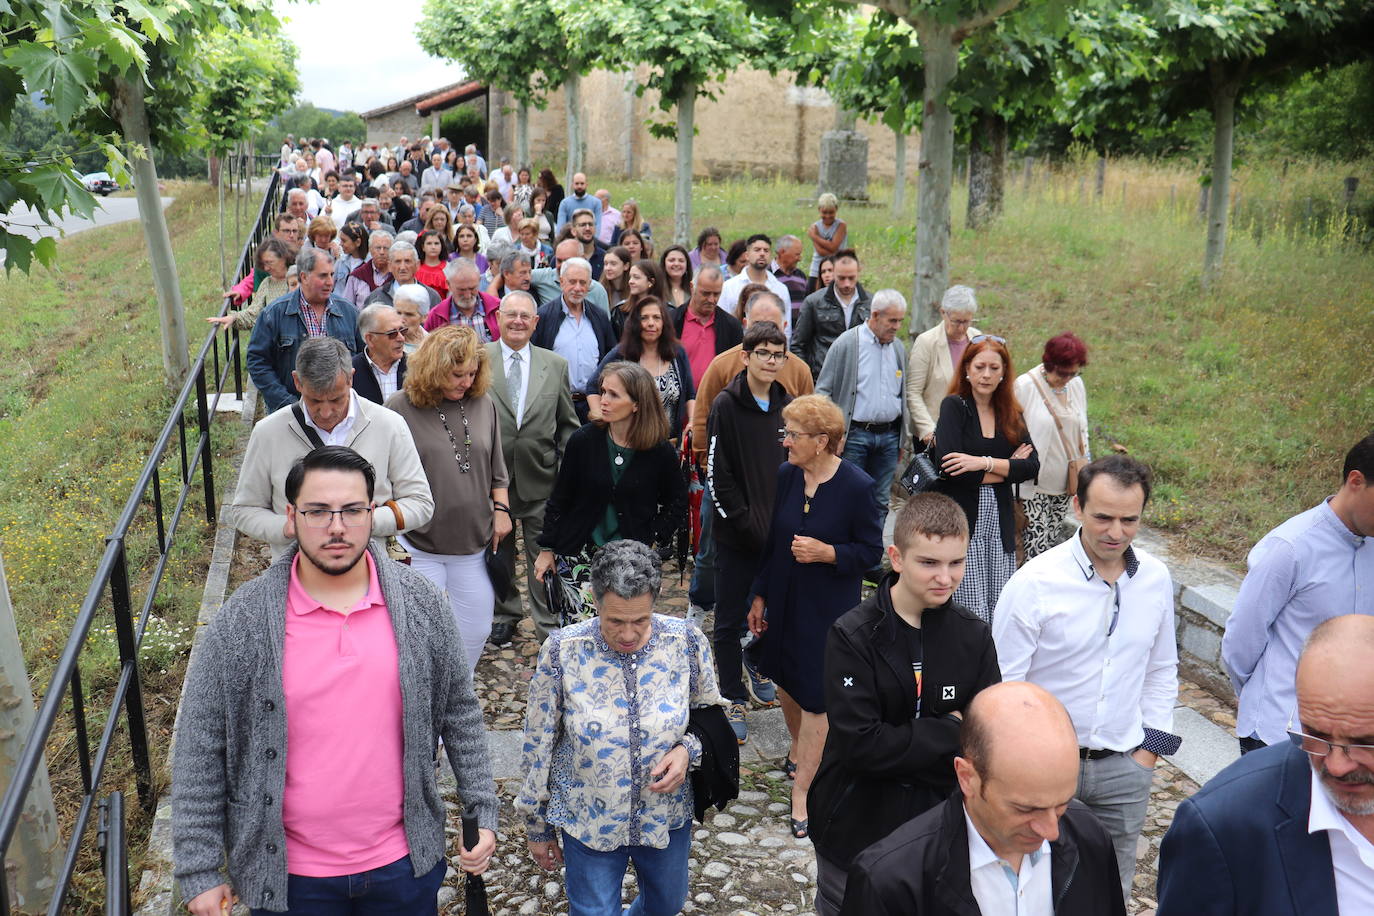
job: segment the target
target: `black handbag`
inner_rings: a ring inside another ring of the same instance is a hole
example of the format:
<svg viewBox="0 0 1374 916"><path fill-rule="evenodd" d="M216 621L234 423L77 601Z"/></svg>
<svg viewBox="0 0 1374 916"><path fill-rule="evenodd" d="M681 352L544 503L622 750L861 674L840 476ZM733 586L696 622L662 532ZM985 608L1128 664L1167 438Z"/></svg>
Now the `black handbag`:
<svg viewBox="0 0 1374 916"><path fill-rule="evenodd" d="M939 480L941 475L932 458L930 448L923 445L920 451L914 453L907 466L899 478L899 483L908 493L912 495L932 489Z"/></svg>
<svg viewBox="0 0 1374 916"><path fill-rule="evenodd" d="M488 545L483 551L485 568L490 579L497 601L505 601L510 600L514 593L514 584L506 565L493 549Z"/></svg>

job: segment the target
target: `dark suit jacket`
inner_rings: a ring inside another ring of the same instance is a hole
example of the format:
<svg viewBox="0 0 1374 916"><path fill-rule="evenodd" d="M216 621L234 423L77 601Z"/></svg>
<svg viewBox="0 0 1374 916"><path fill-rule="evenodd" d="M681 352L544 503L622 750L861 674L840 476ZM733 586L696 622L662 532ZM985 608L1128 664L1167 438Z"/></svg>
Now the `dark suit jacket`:
<svg viewBox="0 0 1374 916"><path fill-rule="evenodd" d="M383 401L380 387L368 361L366 351L356 355L352 362L354 370L352 382L352 387L359 395L379 404ZM397 370L397 386L398 390L403 386L407 367L406 355L402 355Z"/></svg>
<svg viewBox="0 0 1374 916"><path fill-rule="evenodd" d="M559 330L564 320L564 303L561 295L548 302L538 310L539 320L531 340L532 345L552 350ZM608 314L584 300L584 314L590 322L598 341L598 359L603 358L617 343Z"/></svg>
<svg viewBox="0 0 1374 916"><path fill-rule="evenodd" d="M566 360L549 350L532 346L527 348L529 377L523 421L517 429L500 342L486 344L493 376L489 392L496 405L505 462L510 478L508 494L513 516L520 517L542 513L543 505L552 492L560 458L568 438L579 426L570 393Z"/></svg>
<svg viewBox="0 0 1374 916"><path fill-rule="evenodd" d="M850 867L841 916L993 916L982 913L971 890L968 835L961 796L957 793L942 804L913 819L861 853ZM1105 828L1084 804L1074 799L1059 822L1059 838L1050 844L1053 911L1058 916L1126 916L1113 846Z"/></svg>
<svg viewBox="0 0 1374 916"><path fill-rule="evenodd" d="M1329 839L1324 831L1314 835L1307 832L1311 800L1311 768L1306 754L1290 744L1254 750L1223 770L1196 794L1181 804L1164 839L1159 860L1158 916L1246 916L1337 916L1337 902Z"/></svg>
<svg viewBox="0 0 1374 916"><path fill-rule="evenodd" d="M731 314L716 306L713 327L715 338L715 354L718 355L734 346L742 343L743 331L741 322ZM671 314L677 337L681 340L689 305L685 304L672 310Z"/></svg>

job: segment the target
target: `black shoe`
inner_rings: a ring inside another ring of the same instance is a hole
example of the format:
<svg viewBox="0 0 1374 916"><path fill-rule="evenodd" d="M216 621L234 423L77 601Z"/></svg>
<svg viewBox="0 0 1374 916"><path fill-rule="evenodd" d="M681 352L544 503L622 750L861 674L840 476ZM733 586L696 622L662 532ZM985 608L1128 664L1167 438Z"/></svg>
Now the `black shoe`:
<svg viewBox="0 0 1374 916"><path fill-rule="evenodd" d="M501 622L493 624L489 638L489 642L498 647L510 644L514 635L515 627L513 624Z"/></svg>

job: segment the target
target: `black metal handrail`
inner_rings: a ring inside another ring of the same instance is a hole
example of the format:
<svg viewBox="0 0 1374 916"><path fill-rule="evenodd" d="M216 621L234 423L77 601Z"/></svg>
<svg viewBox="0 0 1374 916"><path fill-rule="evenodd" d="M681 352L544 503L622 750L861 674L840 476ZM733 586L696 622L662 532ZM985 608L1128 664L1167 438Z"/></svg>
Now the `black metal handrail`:
<svg viewBox="0 0 1374 916"><path fill-rule="evenodd" d="M212 463L211 422L232 370L234 396L242 399L242 346L237 330L221 335L215 327L204 341L110 536L48 685L0 806L0 863L5 860L64 698L70 693L74 732L83 792L47 912L52 916L62 912L94 809L101 810L97 834L106 874L106 913L129 913L127 853L123 798L119 791L100 802L101 781L114 744L122 710L126 719L138 801L147 812L154 808L151 765L138 660L139 649L171 556L171 545L200 471L207 523L214 525L217 515ZM80 656L92 626L105 603L108 589L120 661L120 672L93 757L86 722L86 700L82 686ZM128 558L128 537L150 492L156 523L158 553L136 618ZM235 278L252 271L257 246L272 230L283 192L280 176L273 171L256 222L242 249ZM170 515L166 515L159 470L175 436L179 444L181 486ZM0 866L0 916L10 915L10 892L6 870ZM188 446L187 411L193 397L197 438ZM227 296L220 313L224 315L233 303Z"/></svg>

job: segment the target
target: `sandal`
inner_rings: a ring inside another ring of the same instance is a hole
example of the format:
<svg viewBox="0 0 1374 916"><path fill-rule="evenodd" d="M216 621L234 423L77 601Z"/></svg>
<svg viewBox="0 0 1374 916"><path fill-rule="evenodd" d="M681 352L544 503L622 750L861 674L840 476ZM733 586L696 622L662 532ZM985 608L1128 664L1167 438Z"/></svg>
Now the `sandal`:
<svg viewBox="0 0 1374 916"><path fill-rule="evenodd" d="M797 764L789 757L785 757L782 766L782 770L787 779L792 780L796 780Z"/></svg>
<svg viewBox="0 0 1374 916"><path fill-rule="evenodd" d="M809 834L809 818L800 820L789 817L791 833L794 838L800 839L807 838Z"/></svg>

